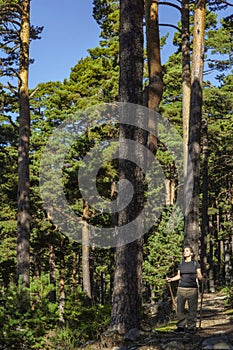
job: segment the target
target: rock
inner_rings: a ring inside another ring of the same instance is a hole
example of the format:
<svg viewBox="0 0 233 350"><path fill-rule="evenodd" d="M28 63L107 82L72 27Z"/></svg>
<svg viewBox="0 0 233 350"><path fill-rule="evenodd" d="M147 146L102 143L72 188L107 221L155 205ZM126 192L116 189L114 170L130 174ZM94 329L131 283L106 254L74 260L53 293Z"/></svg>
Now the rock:
<svg viewBox="0 0 233 350"><path fill-rule="evenodd" d="M209 337L202 342L201 347L202 350L233 350L233 347L230 341L226 335L220 335L222 336L216 335L218 336L213 336Z"/></svg>
<svg viewBox="0 0 233 350"><path fill-rule="evenodd" d="M124 339L127 340L131 341L135 341L140 338L140 330L136 328L133 328L131 329L125 334Z"/></svg>
<svg viewBox="0 0 233 350"><path fill-rule="evenodd" d="M172 341L163 345L163 350L184 350L184 345L181 343L177 341Z"/></svg>
<svg viewBox="0 0 233 350"><path fill-rule="evenodd" d="M109 330L107 331L101 335L101 348L104 349L116 347L121 347L121 345L123 342L123 336L118 333L119 332Z"/></svg>

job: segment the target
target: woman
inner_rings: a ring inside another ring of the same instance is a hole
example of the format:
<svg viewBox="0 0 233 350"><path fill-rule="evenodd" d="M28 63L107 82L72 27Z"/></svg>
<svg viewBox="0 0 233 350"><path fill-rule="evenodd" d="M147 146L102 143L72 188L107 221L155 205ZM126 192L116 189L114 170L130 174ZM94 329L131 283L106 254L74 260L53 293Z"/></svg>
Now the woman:
<svg viewBox="0 0 233 350"><path fill-rule="evenodd" d="M177 329L174 331L178 333L184 332L185 328L191 332L195 332L196 328L197 309L198 303L198 286L197 279L201 281L203 278L201 271L199 262L194 259L194 253L192 248L188 246L185 246L183 252L183 260L179 265L177 275L170 278L166 278L167 282L171 282L179 280L179 284L177 294L177 316L178 320L177 325ZM188 312L186 312L185 308L186 300L188 303Z"/></svg>

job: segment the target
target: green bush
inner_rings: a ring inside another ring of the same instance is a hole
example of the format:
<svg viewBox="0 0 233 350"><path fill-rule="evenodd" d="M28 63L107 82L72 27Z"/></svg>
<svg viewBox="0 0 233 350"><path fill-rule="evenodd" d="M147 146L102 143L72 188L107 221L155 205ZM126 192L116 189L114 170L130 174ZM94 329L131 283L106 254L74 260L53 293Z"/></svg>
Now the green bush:
<svg viewBox="0 0 233 350"><path fill-rule="evenodd" d="M80 289L75 292L67 291L67 297L65 307L64 322L59 321L59 309L58 304L49 302L49 293L51 289L49 285L47 277L43 276L39 279L36 279L31 282L30 291L22 287L18 287L13 283L7 288L2 287L0 291L0 349L9 350L33 349L40 350L65 350L71 350L89 340L94 340L98 339L99 335L108 325L110 316L110 305L92 305L86 298ZM27 298L29 292L31 304L22 312L23 297Z"/></svg>

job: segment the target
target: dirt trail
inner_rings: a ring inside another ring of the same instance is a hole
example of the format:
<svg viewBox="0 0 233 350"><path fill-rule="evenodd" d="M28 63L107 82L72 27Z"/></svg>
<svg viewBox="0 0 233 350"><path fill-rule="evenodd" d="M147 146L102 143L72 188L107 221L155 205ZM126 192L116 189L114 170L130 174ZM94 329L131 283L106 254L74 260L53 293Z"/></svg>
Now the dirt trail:
<svg viewBox="0 0 233 350"><path fill-rule="evenodd" d="M186 334L175 334L173 330L168 326L166 330L156 328L156 330L151 332L143 332L139 339L125 341L124 338L120 338L110 334L107 337L107 342L105 342L106 338L104 336L104 342L89 343L87 347L82 347L83 350L99 350L97 349L108 350L116 349L125 350L134 350L138 349L143 350L158 350L169 349L196 350L203 349L202 344L211 337L227 337L229 343L233 345L233 310L226 307L225 304L226 296L220 294L213 293L209 294L204 294L201 317L201 328L194 334L184 333ZM198 319L197 326L199 326L199 317ZM171 348L167 345L171 343ZM119 341L114 341L113 337L114 338ZM220 347L215 348L220 350ZM199 301L199 308L200 306L200 299ZM212 349L210 346L208 349Z"/></svg>

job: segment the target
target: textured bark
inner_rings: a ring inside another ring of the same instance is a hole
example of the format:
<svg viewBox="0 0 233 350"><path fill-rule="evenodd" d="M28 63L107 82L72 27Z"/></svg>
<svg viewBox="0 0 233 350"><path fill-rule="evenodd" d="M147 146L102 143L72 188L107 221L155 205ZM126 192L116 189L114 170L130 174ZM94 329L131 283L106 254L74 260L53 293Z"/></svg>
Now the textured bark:
<svg viewBox="0 0 233 350"><path fill-rule="evenodd" d="M211 215L209 222L210 239L209 240L209 267L208 272L209 276L209 289L211 293L213 293L215 292L215 288L214 269L214 265L213 261L214 255L214 235L213 220L213 216Z"/></svg>
<svg viewBox="0 0 233 350"><path fill-rule="evenodd" d="M30 244L29 242L30 238L30 219L29 186L29 152L30 116L28 86L29 49L30 31L30 0L24 0L21 5L23 10L21 15L20 44L20 58L19 81L19 107L20 111L19 126L19 136L18 159L18 210L17 233L17 280L21 279L22 283L28 288L30 284L30 258L29 254Z"/></svg>
<svg viewBox="0 0 233 350"><path fill-rule="evenodd" d="M65 305L65 281L64 270L63 267L60 271L59 284L59 291L60 295L59 300L59 320L62 324L66 321L64 319Z"/></svg>
<svg viewBox="0 0 233 350"><path fill-rule="evenodd" d="M189 24L190 26L189 19L190 14L189 5L189 0L182 0L181 23L182 21L182 97L182 109L183 131L183 137L184 169L184 212L186 212L188 203L187 202L187 180L188 158L188 146L189 124L190 103L191 83L190 56L190 39Z"/></svg>
<svg viewBox="0 0 233 350"><path fill-rule="evenodd" d="M83 289L89 299L91 299L92 295L91 288L90 273L89 252L89 231L87 222L89 217L89 207L87 202L85 200L83 208L83 216L82 237L82 265L83 285Z"/></svg>
<svg viewBox="0 0 233 350"><path fill-rule="evenodd" d="M140 327L141 317L142 291L142 251L143 239L138 239L131 243L117 247L115 257L115 271L113 293L113 303L110 324L110 328L123 334L131 328ZM120 101L138 104L142 104L143 53L143 29L142 24L143 20L144 4L144 0L122 0L120 3L120 70L119 97ZM120 179L128 179L132 184L134 188L134 195L132 201L126 208L119 212L118 221L118 227L123 226L132 221L138 214L142 208L144 199L143 186L143 174L141 170L138 166L122 159L119 167L120 175ZM137 142L145 143L145 133L141 130L125 124L120 124L120 134L122 138L135 140ZM142 155L134 155L137 157Z"/></svg>
<svg viewBox="0 0 233 350"><path fill-rule="evenodd" d="M193 191L191 200L185 216L185 243L190 243L193 247L196 256L198 256L198 243L200 236L199 213L200 176L200 143L201 129L202 107L202 84L204 60L204 40L205 18L206 11L205 8L205 0L199 0L195 2L194 15L193 53L192 58L191 94L189 130L189 139L188 146L192 170L188 167L187 181L189 185L193 180Z"/></svg>
<svg viewBox="0 0 233 350"><path fill-rule="evenodd" d="M158 18L158 2L151 0L146 0L145 3L146 29L147 48L148 68L149 78L148 101L148 108L150 109L157 110L161 100L163 91L162 68L161 64L160 49L159 23Z"/></svg>
<svg viewBox="0 0 233 350"><path fill-rule="evenodd" d="M146 0L145 3L146 30L147 50L148 68L149 80L149 84L146 91L146 104L149 109L156 111L158 108L161 101L163 90L162 67L161 65L160 48L159 23L158 18L158 2L151 0ZM147 143L150 150L155 154L157 149L157 139L153 134L149 134ZM155 131L157 127L155 122L154 113L149 119L149 128Z"/></svg>
<svg viewBox="0 0 233 350"><path fill-rule="evenodd" d="M201 231L201 243L200 252L201 268L203 273L207 272L206 271L207 260L206 253L207 240L208 230L208 196L208 125L207 120L204 120L203 123L203 129L202 127L203 133L203 177L202 198L202 210Z"/></svg>
<svg viewBox="0 0 233 350"><path fill-rule="evenodd" d="M54 289L50 291L50 302L55 303L56 303L56 268L55 257L54 248L53 244L50 244L49 251L49 258L50 276L50 284L53 285Z"/></svg>

